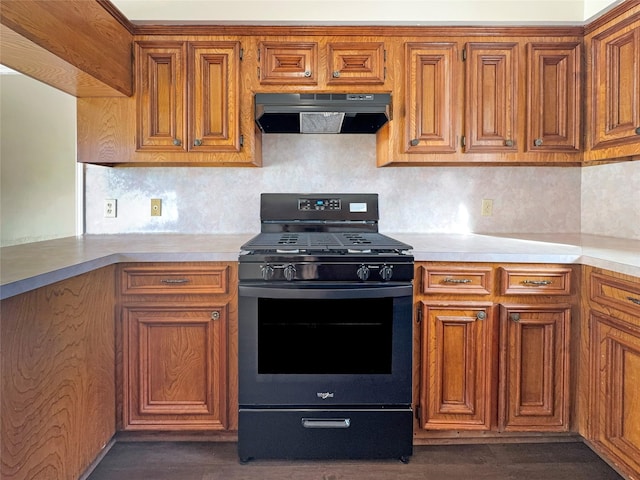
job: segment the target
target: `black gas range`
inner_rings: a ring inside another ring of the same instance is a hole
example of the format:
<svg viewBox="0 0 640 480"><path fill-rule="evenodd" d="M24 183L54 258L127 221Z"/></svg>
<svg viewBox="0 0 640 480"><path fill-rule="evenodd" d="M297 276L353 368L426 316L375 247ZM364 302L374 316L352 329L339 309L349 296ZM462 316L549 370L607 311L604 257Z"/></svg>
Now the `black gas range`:
<svg viewBox="0 0 640 480"><path fill-rule="evenodd" d="M378 232L378 196L374 194L263 194L261 198L261 233L243 245L239 261L239 407L238 452L241 461L264 458L397 458L407 462L412 452L412 332L413 258L410 246Z"/></svg>
<svg viewBox="0 0 640 480"><path fill-rule="evenodd" d="M411 281L413 277L413 257L409 252L413 247L378 232L378 194L263 194L261 198L261 233L242 246L243 253L240 257L240 280L287 281L291 282L310 281L344 281L367 282Z"/></svg>

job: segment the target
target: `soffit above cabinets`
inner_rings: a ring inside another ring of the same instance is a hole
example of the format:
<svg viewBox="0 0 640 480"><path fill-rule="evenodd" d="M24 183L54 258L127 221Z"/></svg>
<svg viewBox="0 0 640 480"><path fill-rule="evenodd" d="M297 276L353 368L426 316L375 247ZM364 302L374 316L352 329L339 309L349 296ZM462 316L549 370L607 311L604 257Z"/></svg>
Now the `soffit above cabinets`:
<svg viewBox="0 0 640 480"><path fill-rule="evenodd" d="M392 0L205 0L110 0L128 20L136 24L250 24L273 25L301 24L316 25L553 25L583 24L624 1L621 0Z"/></svg>

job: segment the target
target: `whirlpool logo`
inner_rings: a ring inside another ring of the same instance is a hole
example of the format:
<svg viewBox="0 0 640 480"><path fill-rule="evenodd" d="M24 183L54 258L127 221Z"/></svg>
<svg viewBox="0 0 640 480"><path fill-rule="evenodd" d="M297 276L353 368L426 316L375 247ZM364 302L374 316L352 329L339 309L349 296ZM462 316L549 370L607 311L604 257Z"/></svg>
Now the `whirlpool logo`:
<svg viewBox="0 0 640 480"><path fill-rule="evenodd" d="M322 399L324 400L330 398L334 398L334 393L332 392L317 392L317 397Z"/></svg>

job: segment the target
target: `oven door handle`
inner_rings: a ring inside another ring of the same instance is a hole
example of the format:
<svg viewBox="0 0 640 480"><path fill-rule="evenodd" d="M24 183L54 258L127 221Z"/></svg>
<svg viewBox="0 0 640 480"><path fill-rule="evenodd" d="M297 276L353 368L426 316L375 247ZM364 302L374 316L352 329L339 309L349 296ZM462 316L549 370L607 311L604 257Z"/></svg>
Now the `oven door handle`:
<svg viewBox="0 0 640 480"><path fill-rule="evenodd" d="M351 423L350 418L340 418L336 419L324 418L302 418L302 426L305 428L319 428L326 429L349 428Z"/></svg>
<svg viewBox="0 0 640 480"><path fill-rule="evenodd" d="M238 290L240 296L260 298L308 299L344 299L367 298L379 298L413 296L413 286L410 284L390 286L358 286L354 287L350 286L302 286L298 285L276 286L262 285L258 286L240 285Z"/></svg>

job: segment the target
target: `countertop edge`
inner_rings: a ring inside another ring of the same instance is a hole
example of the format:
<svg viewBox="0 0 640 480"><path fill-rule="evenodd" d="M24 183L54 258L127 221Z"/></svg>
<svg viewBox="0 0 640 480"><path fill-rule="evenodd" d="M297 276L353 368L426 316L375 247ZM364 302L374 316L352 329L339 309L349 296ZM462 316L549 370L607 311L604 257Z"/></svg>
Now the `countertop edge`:
<svg viewBox="0 0 640 480"><path fill-rule="evenodd" d="M131 237L123 236L81 236L0 249L2 264L3 283L0 287L0 301L11 297L113 264L128 262L142 262L237 261L241 245L252 236L240 234L236 235L213 235L197 237L164 235ZM412 252L416 261L511 263L550 263L587 265L633 276L640 277L640 241L580 235L571 236L571 240L555 241L550 235L530 238L518 236L423 234L392 235L415 246ZM31 256L37 257L39 253L38 268L22 274L17 272L20 262L31 260ZM69 258L55 259L48 267L46 262L53 253ZM196 244L185 248L181 242L193 239ZM134 251L128 251L132 240L139 240Z"/></svg>

